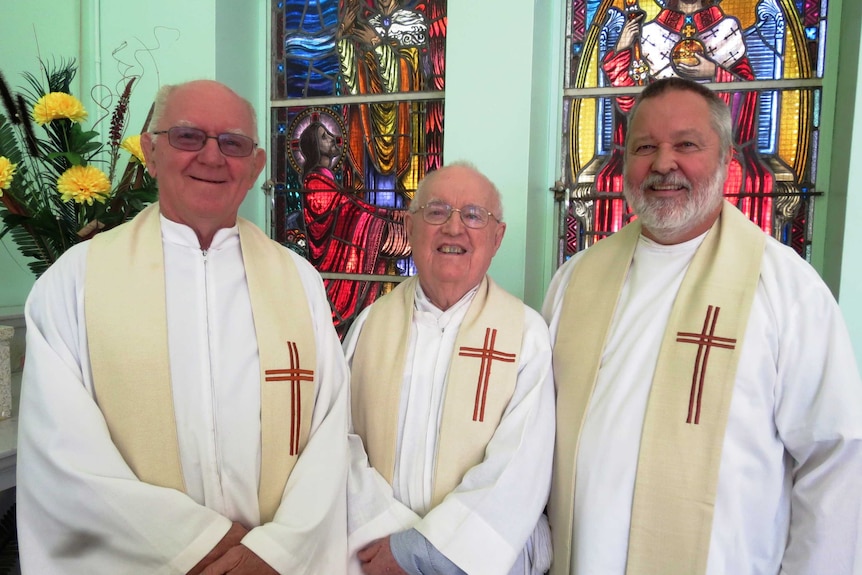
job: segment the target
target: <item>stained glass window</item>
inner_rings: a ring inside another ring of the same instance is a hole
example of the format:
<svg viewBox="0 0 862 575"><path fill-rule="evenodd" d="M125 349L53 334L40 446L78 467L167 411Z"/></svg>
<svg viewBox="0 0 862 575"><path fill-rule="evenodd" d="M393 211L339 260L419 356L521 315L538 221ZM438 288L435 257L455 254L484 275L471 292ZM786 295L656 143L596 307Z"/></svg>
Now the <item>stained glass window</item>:
<svg viewBox="0 0 862 575"><path fill-rule="evenodd" d="M724 195L766 232L809 257L816 185L820 106L826 37L826 0L569 0L567 20L562 173L561 214L560 262L625 225L633 216L623 197L622 156L627 118L634 97L646 82L677 75L705 83L729 104L735 124L734 153Z"/></svg>
<svg viewBox="0 0 862 575"><path fill-rule="evenodd" d="M403 223L405 210L424 174L442 165L446 25L445 0L279 0L272 3L271 111L273 202L273 232L275 239L308 258L323 275L338 332L342 337L357 313L414 271Z"/></svg>

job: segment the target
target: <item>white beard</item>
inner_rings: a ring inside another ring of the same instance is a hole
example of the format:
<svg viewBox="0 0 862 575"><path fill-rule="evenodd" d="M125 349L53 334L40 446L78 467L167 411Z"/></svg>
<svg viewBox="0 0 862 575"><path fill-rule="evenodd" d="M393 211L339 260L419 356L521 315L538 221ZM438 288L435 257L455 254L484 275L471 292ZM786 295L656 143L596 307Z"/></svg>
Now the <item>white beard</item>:
<svg viewBox="0 0 862 575"><path fill-rule="evenodd" d="M725 177L725 167L721 165L703 186L695 187L682 174L674 173L664 176L653 174L646 178L636 190L626 177L624 183L624 196L646 229L659 241L671 240L700 225L715 212L723 198L723 188ZM654 185L672 185L685 187L687 192L682 198L649 198L643 191Z"/></svg>

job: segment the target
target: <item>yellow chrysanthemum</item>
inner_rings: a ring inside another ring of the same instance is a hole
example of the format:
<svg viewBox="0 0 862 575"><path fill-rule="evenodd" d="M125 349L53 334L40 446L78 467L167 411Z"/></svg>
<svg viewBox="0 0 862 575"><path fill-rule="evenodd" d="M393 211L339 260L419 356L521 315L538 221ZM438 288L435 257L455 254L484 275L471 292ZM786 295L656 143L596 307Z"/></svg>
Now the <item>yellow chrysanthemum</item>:
<svg viewBox="0 0 862 575"><path fill-rule="evenodd" d="M127 151L143 165L146 166L146 162L142 150L140 140L140 135L133 135L125 138L121 144L121 147Z"/></svg>
<svg viewBox="0 0 862 575"><path fill-rule="evenodd" d="M106 174L94 166L73 166L67 170L58 178L57 187L62 196L63 201L73 200L78 203L92 205L94 200L104 203L111 190L111 184Z"/></svg>
<svg viewBox="0 0 862 575"><path fill-rule="evenodd" d="M2 190L9 189L16 170L17 165L13 163L7 158L4 156L0 156L0 196L2 196Z"/></svg>
<svg viewBox="0 0 862 575"><path fill-rule="evenodd" d="M38 100L33 109L33 118L39 125L43 125L57 119L69 119L75 122L79 122L87 117L87 113L79 100L70 94L62 92L52 92L45 95Z"/></svg>

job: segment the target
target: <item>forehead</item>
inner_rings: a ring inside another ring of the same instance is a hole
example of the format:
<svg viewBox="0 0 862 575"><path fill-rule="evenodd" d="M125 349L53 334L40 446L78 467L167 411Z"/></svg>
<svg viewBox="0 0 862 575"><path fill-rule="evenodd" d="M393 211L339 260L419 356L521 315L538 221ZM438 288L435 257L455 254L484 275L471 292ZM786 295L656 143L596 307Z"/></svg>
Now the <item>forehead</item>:
<svg viewBox="0 0 862 575"><path fill-rule="evenodd" d="M420 199L424 202L435 200L446 202L456 207L471 204L482 206L490 209L495 207L495 195L489 181L483 176L471 169L459 166L441 168L425 189L425 197Z"/></svg>
<svg viewBox="0 0 862 575"><path fill-rule="evenodd" d="M629 126L629 139L658 139L683 136L698 136L705 139L718 138L711 123L711 115L708 103L701 95L690 91L674 90L643 101L639 106Z"/></svg>
<svg viewBox="0 0 862 575"><path fill-rule="evenodd" d="M160 130L176 125L190 125L209 131L218 132L239 131L253 136L256 131L250 111L246 103L235 94L223 86L213 83L192 84L177 87L169 96L161 122Z"/></svg>

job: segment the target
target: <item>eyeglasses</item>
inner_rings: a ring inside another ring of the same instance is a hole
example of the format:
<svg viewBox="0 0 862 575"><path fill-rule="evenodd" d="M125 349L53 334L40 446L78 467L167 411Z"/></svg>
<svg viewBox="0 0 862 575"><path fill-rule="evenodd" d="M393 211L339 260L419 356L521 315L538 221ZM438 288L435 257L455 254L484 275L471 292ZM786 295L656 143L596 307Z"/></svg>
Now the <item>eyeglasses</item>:
<svg viewBox="0 0 862 575"><path fill-rule="evenodd" d="M471 205L467 205L460 208L455 208L445 203L437 201L434 201L419 207L416 211L422 210L423 218L427 223L434 225L441 225L447 222L450 218L453 212L458 212L462 223L467 227L473 229L480 229L487 226L491 217L499 223L501 221L489 211L481 206Z"/></svg>
<svg viewBox="0 0 862 575"><path fill-rule="evenodd" d="M230 133L224 133L214 136L210 136L204 131L196 128L180 126L176 126L165 130L151 132L155 135L167 134L169 143L174 148L185 151L199 151L204 147L208 139L215 139L222 154L232 157L246 157L252 154L258 144L250 138L240 134Z"/></svg>

